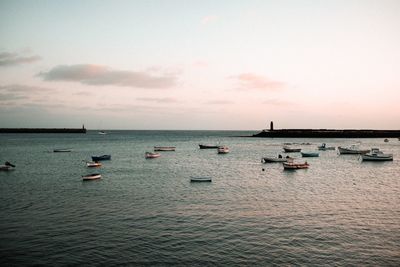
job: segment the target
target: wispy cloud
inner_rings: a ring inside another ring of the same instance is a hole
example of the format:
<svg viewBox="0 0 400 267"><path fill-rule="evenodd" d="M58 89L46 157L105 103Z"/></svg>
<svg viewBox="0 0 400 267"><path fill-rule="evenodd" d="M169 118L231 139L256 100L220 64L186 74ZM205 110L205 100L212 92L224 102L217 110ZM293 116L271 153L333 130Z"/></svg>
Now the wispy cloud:
<svg viewBox="0 0 400 267"><path fill-rule="evenodd" d="M206 102L206 104L215 105L224 105L233 104L233 102L232 101L224 100L213 100L215 101L210 101Z"/></svg>
<svg viewBox="0 0 400 267"><path fill-rule="evenodd" d="M145 97L138 97L140 98L136 98L136 100L141 101L149 102L164 103L177 103L178 101L176 99L167 97L163 98L159 98Z"/></svg>
<svg viewBox="0 0 400 267"><path fill-rule="evenodd" d="M42 72L37 75L48 81L61 81L78 82L89 85L109 85L142 88L152 88L156 89L173 87L176 83L177 78L175 73L164 73L160 75L154 75L153 73L142 71L143 72L137 71L115 70L107 66L88 64L81 64L77 65L60 65L53 68L47 72Z"/></svg>
<svg viewBox="0 0 400 267"><path fill-rule="evenodd" d="M263 76L252 73L243 73L238 75L232 76L230 78L236 79L239 83L240 88L245 89L256 89L269 91L281 89L285 86L285 83L279 81L275 81L270 79Z"/></svg>
<svg viewBox="0 0 400 267"><path fill-rule="evenodd" d="M29 56L25 55L20 55L16 53L3 52L1 53L0 54L0 67L4 67L17 65L31 63L37 61L41 59L42 58L36 55Z"/></svg>
<svg viewBox="0 0 400 267"><path fill-rule="evenodd" d="M208 15L210 16L206 16L201 19L201 23L202 25L206 25L216 21L217 19L218 21L218 16L214 15Z"/></svg>
<svg viewBox="0 0 400 267"><path fill-rule="evenodd" d="M268 99L262 102L264 104L276 106L285 106L292 105L294 104L288 101L285 101L277 99Z"/></svg>
<svg viewBox="0 0 400 267"><path fill-rule="evenodd" d="M6 92L12 92L16 93L17 92L22 93L39 92L39 91L43 92L54 91L54 89L47 88L43 87L33 86L18 84L12 84L8 85L0 85L0 93L1 91Z"/></svg>

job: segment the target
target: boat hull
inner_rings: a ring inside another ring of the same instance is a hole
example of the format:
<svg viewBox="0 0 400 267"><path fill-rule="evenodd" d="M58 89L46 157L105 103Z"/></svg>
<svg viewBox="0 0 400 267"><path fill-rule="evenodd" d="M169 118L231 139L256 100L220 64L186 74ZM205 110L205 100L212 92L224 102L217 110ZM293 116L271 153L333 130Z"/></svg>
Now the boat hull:
<svg viewBox="0 0 400 267"><path fill-rule="evenodd" d="M155 146L154 149L154 151L175 151L176 149L176 147L159 147Z"/></svg>
<svg viewBox="0 0 400 267"><path fill-rule="evenodd" d="M110 160L111 160L111 155L103 155L101 156L92 156L92 160L95 161Z"/></svg>
<svg viewBox="0 0 400 267"><path fill-rule="evenodd" d="M88 162L86 163L87 167L95 168L93 167L100 167L103 165L101 163L95 162Z"/></svg>
<svg viewBox="0 0 400 267"><path fill-rule="evenodd" d="M361 156L363 161L393 161L393 155L381 155L377 156L369 155L363 155Z"/></svg>
<svg viewBox="0 0 400 267"><path fill-rule="evenodd" d="M190 180L190 182L212 182L212 178L210 177L191 177Z"/></svg>
<svg viewBox="0 0 400 267"><path fill-rule="evenodd" d="M301 152L301 148L287 148L285 147L283 148L284 152L288 153Z"/></svg>
<svg viewBox="0 0 400 267"><path fill-rule="evenodd" d="M301 152L302 157L319 157L319 153L315 153L311 152L312 153Z"/></svg>
<svg viewBox="0 0 400 267"><path fill-rule="evenodd" d="M82 180L85 181L96 180L101 178L101 174L92 174L88 175L82 176Z"/></svg>
<svg viewBox="0 0 400 267"><path fill-rule="evenodd" d="M279 163L286 162L289 160L286 158L276 158L264 157L263 159L262 157L262 162L265 163Z"/></svg>
<svg viewBox="0 0 400 267"><path fill-rule="evenodd" d="M305 163L285 163L284 161L283 166L285 170L288 170L305 169L307 169L309 166L309 164Z"/></svg>
<svg viewBox="0 0 400 267"><path fill-rule="evenodd" d="M371 151L369 150L364 150L354 149L350 149L346 148L338 147L339 153L342 154L365 154L369 152Z"/></svg>
<svg viewBox="0 0 400 267"><path fill-rule="evenodd" d="M56 153L71 152L71 150L69 149L54 149L53 152Z"/></svg>
<svg viewBox="0 0 400 267"><path fill-rule="evenodd" d="M155 153L147 152L145 154L145 158L147 159L151 159L160 157L161 155L159 153Z"/></svg>
<svg viewBox="0 0 400 267"><path fill-rule="evenodd" d="M215 149L219 148L219 146L213 145L203 145L199 144L199 148L202 149Z"/></svg>

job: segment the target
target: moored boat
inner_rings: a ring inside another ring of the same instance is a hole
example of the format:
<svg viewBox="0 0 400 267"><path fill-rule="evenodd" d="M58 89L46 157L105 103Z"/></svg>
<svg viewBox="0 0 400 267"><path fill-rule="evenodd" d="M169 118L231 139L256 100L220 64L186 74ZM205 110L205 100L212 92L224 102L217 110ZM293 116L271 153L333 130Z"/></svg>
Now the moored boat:
<svg viewBox="0 0 400 267"><path fill-rule="evenodd" d="M92 159L95 163L95 161L110 160L111 160L111 155L103 155L99 156L92 156Z"/></svg>
<svg viewBox="0 0 400 267"><path fill-rule="evenodd" d="M190 180L190 182L212 182L212 178L210 177L191 177Z"/></svg>
<svg viewBox="0 0 400 267"><path fill-rule="evenodd" d="M302 169L306 169L309 167L309 163L308 165L307 161L303 163L296 163L292 161L294 160L290 160L287 162L283 162L284 171L285 170L289 170Z"/></svg>
<svg viewBox="0 0 400 267"><path fill-rule="evenodd" d="M154 146L154 151L175 151L176 147L172 146Z"/></svg>
<svg viewBox="0 0 400 267"><path fill-rule="evenodd" d="M6 161L4 165L0 165L0 171L9 171L14 170L16 166L15 165L10 163L11 162Z"/></svg>
<svg viewBox="0 0 400 267"><path fill-rule="evenodd" d="M371 152L361 155L363 161L392 161L393 159L393 154L386 154L381 151L377 148L373 148L372 147Z"/></svg>
<svg viewBox="0 0 400 267"><path fill-rule="evenodd" d="M54 149L53 152L70 152L73 150L69 149Z"/></svg>
<svg viewBox="0 0 400 267"><path fill-rule="evenodd" d="M287 156L286 158L285 156L285 158L280 155L277 157L263 157L261 161L263 163L277 163L286 162L290 159L293 159Z"/></svg>
<svg viewBox="0 0 400 267"><path fill-rule="evenodd" d="M103 165L99 162L86 162L87 167L100 167Z"/></svg>
<svg viewBox="0 0 400 267"><path fill-rule="evenodd" d="M146 152L145 154L145 158L148 159L157 158L161 156L161 155L160 153Z"/></svg>
<svg viewBox="0 0 400 267"><path fill-rule="evenodd" d="M218 154L225 154L229 153L229 148L226 146L221 146L219 147L218 148Z"/></svg>
<svg viewBox="0 0 400 267"><path fill-rule="evenodd" d="M106 135L107 133L103 131L99 131L98 134L101 135Z"/></svg>
<svg viewBox="0 0 400 267"><path fill-rule="evenodd" d="M97 173L93 174L90 174L82 176L82 180L85 181L100 179L101 178L101 174Z"/></svg>
<svg viewBox="0 0 400 267"><path fill-rule="evenodd" d="M318 150L326 151L327 150L335 150L335 147L330 146L332 147L330 147L326 146L326 143L322 143L322 145L318 146Z"/></svg>
<svg viewBox="0 0 400 267"><path fill-rule="evenodd" d="M301 152L302 157L319 157L319 153L317 152Z"/></svg>
<svg viewBox="0 0 400 267"><path fill-rule="evenodd" d="M348 147L343 147L339 146L338 149L340 154L365 154L371 151L368 149L361 149L356 145L352 145Z"/></svg>
<svg viewBox="0 0 400 267"><path fill-rule="evenodd" d="M214 145L209 145L199 144L199 148L202 149L215 149L219 147L220 146Z"/></svg>
<svg viewBox="0 0 400 267"><path fill-rule="evenodd" d="M301 148L291 148L287 146L284 146L283 148L284 152L288 153L297 152L301 152Z"/></svg>
<svg viewBox="0 0 400 267"><path fill-rule="evenodd" d="M389 139L384 139L384 142L389 142Z"/></svg>

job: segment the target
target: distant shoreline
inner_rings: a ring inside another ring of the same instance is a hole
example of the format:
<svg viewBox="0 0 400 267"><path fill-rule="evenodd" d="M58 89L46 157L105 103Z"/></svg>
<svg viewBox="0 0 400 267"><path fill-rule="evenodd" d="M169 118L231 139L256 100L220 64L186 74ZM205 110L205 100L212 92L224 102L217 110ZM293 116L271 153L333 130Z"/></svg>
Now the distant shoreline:
<svg viewBox="0 0 400 267"><path fill-rule="evenodd" d="M82 127L83 128L0 128L0 133L85 133L87 132L86 128Z"/></svg>
<svg viewBox="0 0 400 267"><path fill-rule="evenodd" d="M400 130L361 130L351 129L347 130L325 129L273 129L271 130L264 130L259 133L253 135L250 137L259 137L282 138L400 138Z"/></svg>

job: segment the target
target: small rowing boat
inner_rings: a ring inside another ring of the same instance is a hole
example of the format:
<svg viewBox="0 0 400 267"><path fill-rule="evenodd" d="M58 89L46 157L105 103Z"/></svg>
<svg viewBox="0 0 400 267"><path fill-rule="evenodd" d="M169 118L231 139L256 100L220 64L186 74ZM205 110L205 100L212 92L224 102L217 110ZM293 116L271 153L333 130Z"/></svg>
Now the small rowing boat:
<svg viewBox="0 0 400 267"><path fill-rule="evenodd" d="M154 149L154 151L175 151L176 147L172 146L155 146Z"/></svg>
<svg viewBox="0 0 400 267"><path fill-rule="evenodd" d="M199 148L202 149L215 149L220 147L216 145L207 145L199 144Z"/></svg>
<svg viewBox="0 0 400 267"><path fill-rule="evenodd" d="M297 152L301 152L301 148L292 148L285 146L283 148L284 152L288 153Z"/></svg>
<svg viewBox="0 0 400 267"><path fill-rule="evenodd" d="M111 160L111 155L103 155L99 156L92 156L92 159L95 163L95 161L110 160Z"/></svg>
<svg viewBox="0 0 400 267"><path fill-rule="evenodd" d="M147 159L151 159L160 157L161 155L160 153L146 152L145 154L145 158Z"/></svg>
<svg viewBox="0 0 400 267"><path fill-rule="evenodd" d="M191 177L190 180L190 182L212 182L212 178L210 177Z"/></svg>
<svg viewBox="0 0 400 267"><path fill-rule="evenodd" d="M226 146L221 146L219 147L218 148L218 154L226 154L230 152L228 147Z"/></svg>
<svg viewBox="0 0 400 267"><path fill-rule="evenodd" d="M100 179L101 178L101 174L96 173L94 174L90 174L83 176L82 175L82 180L85 181Z"/></svg>
<svg viewBox="0 0 400 267"><path fill-rule="evenodd" d="M279 157L263 157L261 162L264 163L278 163L287 162L290 157L283 158L281 155L281 157L277 156Z"/></svg>
<svg viewBox="0 0 400 267"><path fill-rule="evenodd" d="M301 152L302 157L319 157L319 153L317 152Z"/></svg>
<svg viewBox="0 0 400 267"><path fill-rule="evenodd" d="M339 146L338 149L340 154L365 154L371 151L368 149L361 149L356 145L352 145L349 147L343 147Z"/></svg>
<svg viewBox="0 0 400 267"><path fill-rule="evenodd" d="M283 162L283 163L284 170L291 170L302 169L306 169L309 167L309 163L308 165L307 161L303 163L296 163L292 160L294 159L291 159L287 161L289 162Z"/></svg>
<svg viewBox="0 0 400 267"><path fill-rule="evenodd" d="M71 149L54 149L53 152L57 153L58 152L71 152Z"/></svg>
<svg viewBox="0 0 400 267"><path fill-rule="evenodd" d="M100 167L103 165L99 162L86 162L87 167Z"/></svg>

